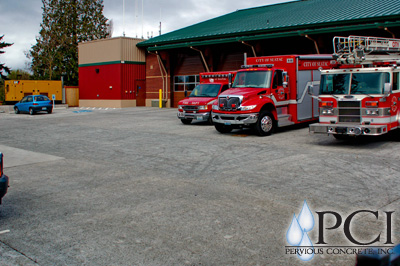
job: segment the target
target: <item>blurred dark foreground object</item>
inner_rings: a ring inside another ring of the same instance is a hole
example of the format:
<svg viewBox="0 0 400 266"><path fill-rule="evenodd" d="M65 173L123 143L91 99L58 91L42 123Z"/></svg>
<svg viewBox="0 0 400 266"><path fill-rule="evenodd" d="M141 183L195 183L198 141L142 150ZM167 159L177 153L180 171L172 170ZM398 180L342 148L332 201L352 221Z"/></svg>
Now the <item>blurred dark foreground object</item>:
<svg viewBox="0 0 400 266"><path fill-rule="evenodd" d="M356 260L356 266L400 266L400 244L391 249L381 248L375 248L373 247L365 249L362 253L357 255Z"/></svg>

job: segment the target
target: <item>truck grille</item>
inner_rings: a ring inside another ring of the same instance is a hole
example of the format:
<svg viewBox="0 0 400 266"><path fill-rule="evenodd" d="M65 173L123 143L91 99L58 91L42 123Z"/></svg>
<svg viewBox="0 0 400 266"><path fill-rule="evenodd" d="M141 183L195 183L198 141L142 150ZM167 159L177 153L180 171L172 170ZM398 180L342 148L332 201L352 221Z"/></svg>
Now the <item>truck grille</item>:
<svg viewBox="0 0 400 266"><path fill-rule="evenodd" d="M339 122L360 122L361 120L361 101L338 101L338 118Z"/></svg>
<svg viewBox="0 0 400 266"><path fill-rule="evenodd" d="M193 111L197 111L198 110L198 106L195 106L187 105L182 107L184 111L189 112Z"/></svg>
<svg viewBox="0 0 400 266"><path fill-rule="evenodd" d="M232 111L237 110L238 107L240 107L241 101L242 100L238 97L234 97L228 96L226 97L219 97L219 106L220 110L228 110Z"/></svg>

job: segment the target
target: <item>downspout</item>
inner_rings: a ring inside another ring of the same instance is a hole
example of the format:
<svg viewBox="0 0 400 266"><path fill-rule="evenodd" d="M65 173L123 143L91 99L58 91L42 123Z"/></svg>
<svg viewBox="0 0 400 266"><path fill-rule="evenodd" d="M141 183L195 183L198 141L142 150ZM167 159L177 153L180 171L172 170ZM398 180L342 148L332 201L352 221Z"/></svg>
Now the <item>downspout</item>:
<svg viewBox="0 0 400 266"><path fill-rule="evenodd" d="M256 54L256 52L254 46L247 43L243 41L240 41L241 43L247 46L251 47L253 54L254 57L258 56Z"/></svg>
<svg viewBox="0 0 400 266"><path fill-rule="evenodd" d="M159 56L160 55L156 52L157 59L161 75L162 79L162 97L164 97L165 85L164 74L161 64Z"/></svg>
<svg viewBox="0 0 400 266"><path fill-rule="evenodd" d="M157 51L154 53L153 53L149 51L149 53L157 56L157 59L163 84L162 87L162 96L164 100L164 97L167 101L167 97L168 96L167 92L168 89L166 85L168 81L167 79L168 77L166 70L163 64L160 56ZM164 71L165 73L165 78L164 75Z"/></svg>
<svg viewBox="0 0 400 266"><path fill-rule="evenodd" d="M317 42L313 39L307 35L305 35L306 38L314 42L315 48L317 52L317 54L320 54Z"/></svg>
<svg viewBox="0 0 400 266"><path fill-rule="evenodd" d="M163 81L163 86L165 87L165 91L163 88L163 93L165 92L165 95L163 95L164 100L167 101L168 101L168 73L162 61L161 56L160 56L157 51L157 56L160 68L161 71L161 68L164 72L165 74L165 81Z"/></svg>
<svg viewBox="0 0 400 266"><path fill-rule="evenodd" d="M203 63L206 69L206 72L210 72L208 65L206 62L205 58L202 51L195 48L191 46L189 47L194 50L199 52L201 56Z"/></svg>

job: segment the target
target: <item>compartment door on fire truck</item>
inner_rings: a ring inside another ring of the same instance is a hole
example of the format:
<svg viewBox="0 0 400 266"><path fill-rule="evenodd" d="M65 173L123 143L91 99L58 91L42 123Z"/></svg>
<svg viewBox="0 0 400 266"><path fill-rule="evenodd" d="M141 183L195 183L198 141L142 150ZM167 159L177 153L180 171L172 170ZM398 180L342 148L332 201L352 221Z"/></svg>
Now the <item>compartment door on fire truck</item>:
<svg viewBox="0 0 400 266"><path fill-rule="evenodd" d="M392 127L400 127L400 100L399 102L400 96L400 73L393 73L393 83L391 96L389 96L390 102L391 119Z"/></svg>
<svg viewBox="0 0 400 266"><path fill-rule="evenodd" d="M319 113L318 106L318 100L314 99L307 93L307 89L309 85L313 84L313 94L318 96L319 88L319 82L321 74L319 70L303 70L298 72L297 95L297 120L305 120L314 118L318 117Z"/></svg>

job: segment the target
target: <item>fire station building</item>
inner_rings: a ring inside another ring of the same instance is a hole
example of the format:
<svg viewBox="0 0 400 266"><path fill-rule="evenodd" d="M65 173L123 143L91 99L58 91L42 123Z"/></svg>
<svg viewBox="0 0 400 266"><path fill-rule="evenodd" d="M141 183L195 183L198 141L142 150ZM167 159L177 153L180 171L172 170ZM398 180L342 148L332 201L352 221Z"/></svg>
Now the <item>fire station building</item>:
<svg viewBox="0 0 400 266"><path fill-rule="evenodd" d="M86 52L93 51L91 47L96 42L107 42L103 40L81 44L79 52L80 91L84 98L80 106L93 105L93 100L109 101L112 96L114 102L121 103L119 107L140 105L151 106L158 106L160 89L163 102L166 107L176 107L179 100L184 99L185 91L190 92L199 82L199 72L238 70L244 63L245 57L294 54L333 54L333 36L347 36L352 35L400 38L400 0L302 0L241 10L143 41L130 38L113 38L125 43L131 52L115 54L113 58L105 58L112 52L105 48L99 52L104 57L89 60L88 62L80 61L87 55L81 54L86 48ZM107 82L111 74L120 83L111 87ZM100 94L95 91L102 90L110 94Z"/></svg>

